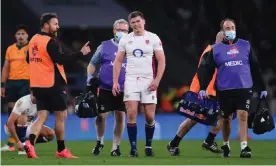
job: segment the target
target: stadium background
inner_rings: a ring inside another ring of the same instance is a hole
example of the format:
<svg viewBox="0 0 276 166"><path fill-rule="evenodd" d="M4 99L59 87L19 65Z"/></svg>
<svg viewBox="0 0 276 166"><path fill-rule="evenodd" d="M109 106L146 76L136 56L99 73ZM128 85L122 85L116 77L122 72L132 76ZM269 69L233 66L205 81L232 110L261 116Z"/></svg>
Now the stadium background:
<svg viewBox="0 0 276 166"><path fill-rule="evenodd" d="M3 66L6 48L10 45L15 42L14 35L14 29L17 24L26 24L29 28L29 40L39 29L39 19L41 14L45 12L54 12L58 14L61 28L58 34L60 40L63 44L64 49L67 53L78 51L86 41L90 41L92 52L85 61L73 63L71 66L65 66L68 78L70 95L68 103L69 105L68 111L72 113L73 108L72 99L85 89L86 73L86 68L91 57L101 41L110 39L113 36L112 29L113 22L117 19L122 18L127 19L128 14L132 11L138 10L144 13L146 20L146 26L148 30L158 34L162 40L166 55L167 63L166 71L160 85L159 92L159 101L157 113L157 120L158 124L156 128L155 139L171 139L174 135L178 126L184 118L174 113L174 108L181 96L188 88L192 78L195 73L198 61L202 52L207 45L214 42L216 33L220 30L219 25L220 21L226 17L234 19L237 25L237 36L249 40L258 56L269 93L268 97L271 109L276 115L276 61L274 49L276 24L273 20L276 13L275 7L276 1L270 0L234 0L230 1L224 0L175 0L167 1L163 0L159 1L155 0L81 0L6 0L2 1L1 52L1 65ZM66 126L73 130L66 130L66 139L78 140L79 139L95 139L94 120L79 119L72 115L68 118ZM201 139L205 137L207 133L204 126L199 125L187 135L189 139ZM1 98L1 127L7 119L7 106L4 98ZM252 134L255 139L276 139L274 130L273 132L259 136ZM112 139L112 125L108 125L105 139ZM51 116L48 123L49 126L53 126L53 117ZM113 117L109 117L107 123L113 125ZM237 137L237 131L233 130L231 137ZM142 130L137 138L145 138ZM143 125L143 119L141 114L138 121ZM233 129L237 128L237 124L234 120ZM6 139L6 136L2 133L1 140ZM126 131L123 139L127 138Z"/></svg>

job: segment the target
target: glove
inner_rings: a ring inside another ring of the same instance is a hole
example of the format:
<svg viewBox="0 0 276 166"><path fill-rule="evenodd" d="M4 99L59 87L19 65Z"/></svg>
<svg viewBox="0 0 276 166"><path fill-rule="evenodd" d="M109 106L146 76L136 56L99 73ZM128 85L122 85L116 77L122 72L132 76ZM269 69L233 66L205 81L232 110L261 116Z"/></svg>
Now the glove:
<svg viewBox="0 0 276 166"><path fill-rule="evenodd" d="M99 86L99 79L98 77L90 76L87 78L87 81L86 92L92 91L92 93L96 95L97 94L97 90Z"/></svg>
<svg viewBox="0 0 276 166"><path fill-rule="evenodd" d="M88 76L87 79L87 83L86 81L87 85L87 86L91 86L92 82L92 79L95 77L93 76Z"/></svg>
<svg viewBox="0 0 276 166"><path fill-rule="evenodd" d="M264 98L262 97L266 98L267 96L267 91L262 91L260 95L260 98Z"/></svg>
<svg viewBox="0 0 276 166"><path fill-rule="evenodd" d="M200 98L202 99L206 97L207 95L205 90L200 90L199 93Z"/></svg>
<svg viewBox="0 0 276 166"><path fill-rule="evenodd" d="M87 92L92 91L95 92L93 90L95 89L92 88L93 84L93 78L95 77L91 76L88 76L87 79L86 84L87 82L86 91Z"/></svg>

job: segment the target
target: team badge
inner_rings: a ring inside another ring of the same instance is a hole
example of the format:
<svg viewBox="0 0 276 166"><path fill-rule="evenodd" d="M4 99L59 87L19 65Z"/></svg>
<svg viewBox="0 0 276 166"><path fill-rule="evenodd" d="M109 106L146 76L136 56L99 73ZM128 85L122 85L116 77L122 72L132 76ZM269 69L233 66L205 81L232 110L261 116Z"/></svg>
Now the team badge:
<svg viewBox="0 0 276 166"><path fill-rule="evenodd" d="M145 40L146 44L148 45L149 44L149 40Z"/></svg>

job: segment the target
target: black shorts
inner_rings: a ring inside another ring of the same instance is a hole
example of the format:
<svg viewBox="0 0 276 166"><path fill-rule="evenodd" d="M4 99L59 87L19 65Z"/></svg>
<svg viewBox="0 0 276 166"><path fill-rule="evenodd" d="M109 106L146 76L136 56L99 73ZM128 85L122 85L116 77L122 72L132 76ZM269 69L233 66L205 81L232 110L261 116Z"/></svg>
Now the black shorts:
<svg viewBox="0 0 276 166"><path fill-rule="evenodd" d="M114 96L111 90L100 89L98 99L98 103L99 113L103 113L111 111L122 111L126 112L125 103L124 105L123 98L124 94L122 93L121 92L119 96Z"/></svg>
<svg viewBox="0 0 276 166"><path fill-rule="evenodd" d="M37 111L43 110L47 110L51 112L54 111L63 111L67 109L67 91L65 87L54 87L52 88L32 88L32 90L33 94L36 99L37 109Z"/></svg>
<svg viewBox="0 0 276 166"><path fill-rule="evenodd" d="M252 91L249 89L234 89L236 90L232 90L218 91L217 94L220 104L220 107L222 111L222 115L224 118L228 118L232 113L236 112L236 110L242 110L249 111L250 106L250 102L252 95Z"/></svg>
<svg viewBox="0 0 276 166"><path fill-rule="evenodd" d="M6 88L7 102L15 102L22 97L26 95L30 94L30 85L29 80L7 80L6 84Z"/></svg>

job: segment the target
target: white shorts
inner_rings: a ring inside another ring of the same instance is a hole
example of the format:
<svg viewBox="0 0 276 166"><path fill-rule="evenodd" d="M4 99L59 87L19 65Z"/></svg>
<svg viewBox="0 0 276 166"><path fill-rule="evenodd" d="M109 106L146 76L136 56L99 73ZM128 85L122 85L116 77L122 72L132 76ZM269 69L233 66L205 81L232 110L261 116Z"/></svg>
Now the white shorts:
<svg viewBox="0 0 276 166"><path fill-rule="evenodd" d="M28 139L31 133L31 128L33 123L32 123L28 125L25 132L25 138ZM10 132L6 124L5 123L4 128L5 133L9 138L11 136ZM44 125L44 127L50 128L48 127Z"/></svg>
<svg viewBox="0 0 276 166"><path fill-rule="evenodd" d="M148 89L153 79L138 77L130 77L132 78L127 78L125 79L124 88L124 101L140 101L141 103L148 104L157 104L157 96L156 91L149 91Z"/></svg>

